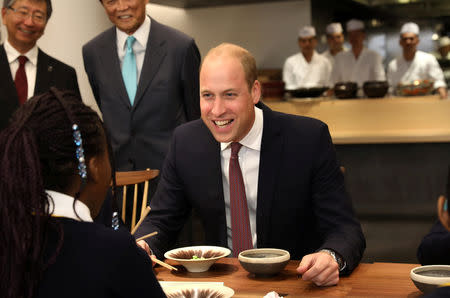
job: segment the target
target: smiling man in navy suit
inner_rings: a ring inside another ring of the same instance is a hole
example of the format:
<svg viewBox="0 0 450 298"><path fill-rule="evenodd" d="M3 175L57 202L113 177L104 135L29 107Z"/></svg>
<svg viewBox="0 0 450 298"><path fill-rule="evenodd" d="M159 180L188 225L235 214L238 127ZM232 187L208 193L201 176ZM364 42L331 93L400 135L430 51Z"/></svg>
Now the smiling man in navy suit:
<svg viewBox="0 0 450 298"><path fill-rule="evenodd" d="M80 94L75 69L49 56L37 47L36 43L43 34L48 21L52 13L51 0L4 0L2 10L2 22L7 28L8 38L0 47L0 130L6 126L13 112L25 101L31 97L48 91L50 87L54 86L60 89L73 90L76 94ZM25 82L20 89L16 88L19 77ZM24 60L23 72L17 76L20 71L20 59Z"/></svg>
<svg viewBox="0 0 450 298"><path fill-rule="evenodd" d="M201 119L183 125L176 129L164 166L160 183L151 204L152 210L136 234L141 235L158 230L158 235L138 243L145 249L151 248L152 252L159 257L172 246L176 237L190 213L192 208L196 209L205 230L205 242L209 245L229 246L236 257L242 249L257 247L276 247L290 251L292 259L302 259L297 270L304 280L309 280L320 286L337 285L340 274L349 274L358 264L365 248L365 240L344 186L344 178L336 159L336 155L327 126L319 120L275 112L260 103L261 86L256 77L256 62L248 51L235 45L222 44L210 51L203 61L200 73L200 97Z"/></svg>

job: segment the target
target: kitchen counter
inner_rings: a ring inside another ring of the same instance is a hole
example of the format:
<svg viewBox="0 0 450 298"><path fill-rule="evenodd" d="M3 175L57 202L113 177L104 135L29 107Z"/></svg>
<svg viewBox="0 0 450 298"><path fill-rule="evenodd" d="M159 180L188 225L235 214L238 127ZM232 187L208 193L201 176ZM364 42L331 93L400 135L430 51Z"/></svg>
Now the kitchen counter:
<svg viewBox="0 0 450 298"><path fill-rule="evenodd" d="M442 100L436 95L419 97L390 97L378 99L355 99L343 100L327 98L301 99L291 99L287 101L274 101L264 103L275 111L312 117L324 121L329 127L334 144L416 143L450 142L450 100Z"/></svg>

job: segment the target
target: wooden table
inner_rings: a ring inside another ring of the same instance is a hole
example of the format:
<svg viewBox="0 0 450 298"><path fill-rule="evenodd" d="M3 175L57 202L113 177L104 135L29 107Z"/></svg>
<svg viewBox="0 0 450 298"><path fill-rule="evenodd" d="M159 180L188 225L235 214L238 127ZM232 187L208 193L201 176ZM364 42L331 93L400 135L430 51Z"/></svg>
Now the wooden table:
<svg viewBox="0 0 450 298"><path fill-rule="evenodd" d="M341 277L338 285L330 287L317 287L313 283L304 281L298 277L295 270L298 265L299 261L291 261L281 273L273 277L267 278L258 278L243 269L236 258L225 258L220 260L204 273L190 273L178 264L179 272L171 272L164 268L156 268L156 278L161 281L185 281L198 282L202 281L217 282L224 282L225 286L232 288L235 292L235 297L262 297L270 291L275 291L281 294L288 294L288 297L307 297L311 296L334 297L365 297L369 296L384 297L421 297L421 293L413 284L409 276L410 270L419 265L415 264L385 263L360 264L349 277ZM172 266L177 263L168 261Z"/></svg>
<svg viewBox="0 0 450 298"><path fill-rule="evenodd" d="M293 99L288 101L270 102L265 102L272 110L293 114L307 116L319 119L328 124L334 144L362 144L385 143L413 143L436 142L450 142L450 120L448 116L450 109L450 100L442 100L435 96L424 96L422 97L390 97L379 99L361 99L341 100L325 98L311 99Z"/></svg>

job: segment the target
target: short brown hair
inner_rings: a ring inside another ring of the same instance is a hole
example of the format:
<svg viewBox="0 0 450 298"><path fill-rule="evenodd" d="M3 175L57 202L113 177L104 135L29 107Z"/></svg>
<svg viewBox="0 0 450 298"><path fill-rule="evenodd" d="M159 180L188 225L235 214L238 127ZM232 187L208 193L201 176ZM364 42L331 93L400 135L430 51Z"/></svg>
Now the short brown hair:
<svg viewBox="0 0 450 298"><path fill-rule="evenodd" d="M237 45L229 43L222 43L216 47L212 48L207 54L203 60L201 68L203 66L203 62L210 56L214 55L215 56L228 55L239 59L243 68L247 84L248 84L249 90L251 90L255 81L257 80L257 72L256 63L255 59L249 51Z"/></svg>

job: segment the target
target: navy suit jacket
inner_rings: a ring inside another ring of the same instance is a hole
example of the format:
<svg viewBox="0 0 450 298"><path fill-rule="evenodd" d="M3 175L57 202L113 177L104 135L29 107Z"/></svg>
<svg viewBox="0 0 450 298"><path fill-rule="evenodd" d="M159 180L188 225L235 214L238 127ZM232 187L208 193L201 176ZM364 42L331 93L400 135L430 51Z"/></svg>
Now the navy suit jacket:
<svg viewBox="0 0 450 298"><path fill-rule="evenodd" d="M257 202L257 247L275 247L289 250L292 259L300 259L305 255L322 248L332 249L341 255L347 263L346 273L351 272L358 264L365 248L365 240L359 223L355 217L351 202L345 190L343 175L337 162L335 152L327 126L319 120L274 112L264 106L263 110L264 120L260 159ZM176 237L192 209L194 207L205 229L206 244L212 245L227 246L226 219L220 157L220 144L214 138L201 119L183 125L176 129L156 193L150 204L152 210L136 234L141 235L158 230L158 235L148 239L148 243L155 254L160 257L173 245Z"/></svg>
<svg viewBox="0 0 450 298"><path fill-rule="evenodd" d="M116 34L116 26L108 29L83 46L83 54L85 69L88 76L93 93L100 109L112 143L117 169L121 171L134 170L142 170L148 168L160 169L168 148L173 131L177 126L190 120L199 118L200 113L199 102L199 71L200 55L197 47L193 39L178 31L151 19L151 26L144 60L133 107L130 103L122 77L119 57L117 53Z"/></svg>
<svg viewBox="0 0 450 298"><path fill-rule="evenodd" d="M422 240L418 248L417 255L418 260L422 265L426 265L445 264L450 265L450 233L438 220L433 226L431 230Z"/></svg>
<svg viewBox="0 0 450 298"><path fill-rule="evenodd" d="M38 53L36 79L34 94L35 96L48 91L53 86L63 90L69 90L74 91L79 97L80 93L75 69L51 57L39 49ZM18 97L5 50L3 45L0 45L0 126L0 130L7 126L9 120L12 115L19 107Z"/></svg>

